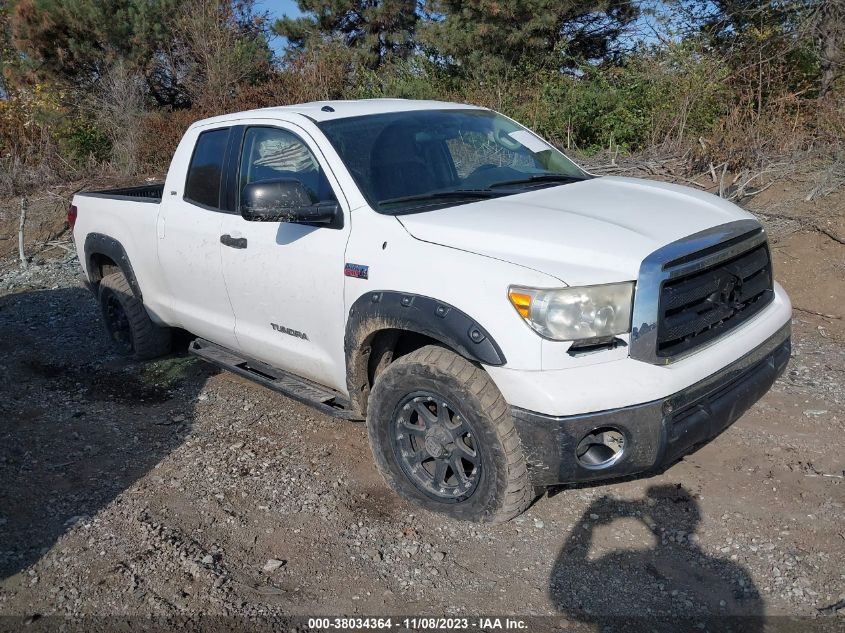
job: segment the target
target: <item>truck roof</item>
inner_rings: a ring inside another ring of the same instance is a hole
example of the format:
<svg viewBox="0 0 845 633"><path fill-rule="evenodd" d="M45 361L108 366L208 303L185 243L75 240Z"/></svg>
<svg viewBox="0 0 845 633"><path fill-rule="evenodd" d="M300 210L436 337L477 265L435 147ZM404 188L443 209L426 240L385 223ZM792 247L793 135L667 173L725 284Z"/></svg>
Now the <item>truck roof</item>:
<svg viewBox="0 0 845 633"><path fill-rule="evenodd" d="M247 118L277 118L286 119L292 114L302 115L316 122L364 115L408 111L454 109L482 109L475 106L450 102L385 98L374 99L318 101L300 104L264 108L225 114L195 122L192 127Z"/></svg>

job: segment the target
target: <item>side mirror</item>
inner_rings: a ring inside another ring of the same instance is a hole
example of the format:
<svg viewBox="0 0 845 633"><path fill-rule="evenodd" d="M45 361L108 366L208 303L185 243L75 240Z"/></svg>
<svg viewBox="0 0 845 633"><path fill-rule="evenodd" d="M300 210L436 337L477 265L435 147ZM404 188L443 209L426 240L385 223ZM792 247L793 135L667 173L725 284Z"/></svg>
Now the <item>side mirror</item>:
<svg viewBox="0 0 845 633"><path fill-rule="evenodd" d="M339 208L336 202L327 202L315 203L308 189L299 181L292 179L276 179L253 182L245 185L242 191L240 203L242 216L249 221L262 221L319 224L330 224L335 221Z"/></svg>

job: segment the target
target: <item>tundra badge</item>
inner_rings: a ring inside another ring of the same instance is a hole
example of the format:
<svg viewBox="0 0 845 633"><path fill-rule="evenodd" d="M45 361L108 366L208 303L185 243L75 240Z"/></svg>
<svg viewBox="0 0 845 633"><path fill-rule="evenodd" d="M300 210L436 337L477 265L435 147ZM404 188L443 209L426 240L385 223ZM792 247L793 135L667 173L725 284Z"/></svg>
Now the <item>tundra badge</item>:
<svg viewBox="0 0 845 633"><path fill-rule="evenodd" d="M271 323L273 330L299 338L303 340L309 340L307 334L290 328L273 323Z"/></svg>

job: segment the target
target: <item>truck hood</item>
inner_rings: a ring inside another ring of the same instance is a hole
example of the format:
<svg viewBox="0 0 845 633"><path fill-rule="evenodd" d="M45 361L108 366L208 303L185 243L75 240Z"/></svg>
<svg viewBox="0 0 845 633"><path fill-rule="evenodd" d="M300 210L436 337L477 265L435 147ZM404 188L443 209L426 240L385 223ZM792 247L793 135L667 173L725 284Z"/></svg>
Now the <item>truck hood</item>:
<svg viewBox="0 0 845 633"><path fill-rule="evenodd" d="M397 216L412 237L428 242L506 261L552 275L567 285L588 285L636 279L642 260L658 248L704 229L753 216L721 198L693 189L661 182L619 177L598 177L589 180L427 212Z"/></svg>

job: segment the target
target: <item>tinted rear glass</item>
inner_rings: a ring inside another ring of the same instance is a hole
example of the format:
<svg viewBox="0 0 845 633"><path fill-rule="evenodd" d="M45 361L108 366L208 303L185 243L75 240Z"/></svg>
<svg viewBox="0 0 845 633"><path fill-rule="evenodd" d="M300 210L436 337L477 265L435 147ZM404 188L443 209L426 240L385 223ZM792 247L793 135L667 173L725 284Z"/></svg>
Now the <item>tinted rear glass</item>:
<svg viewBox="0 0 845 633"><path fill-rule="evenodd" d="M185 199L207 206L216 208L220 208L220 193L222 172L229 130L225 128L201 133L197 141L188 171L185 192Z"/></svg>

